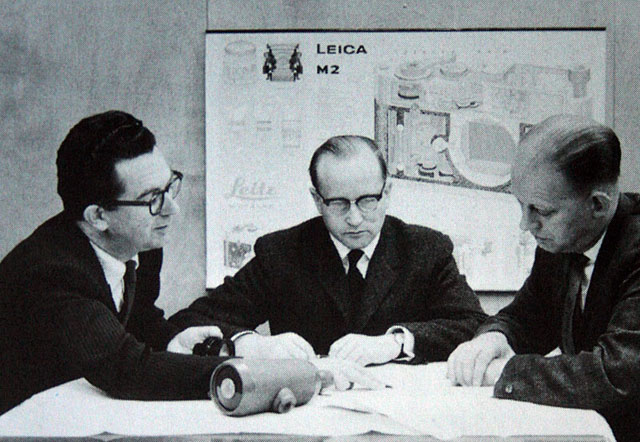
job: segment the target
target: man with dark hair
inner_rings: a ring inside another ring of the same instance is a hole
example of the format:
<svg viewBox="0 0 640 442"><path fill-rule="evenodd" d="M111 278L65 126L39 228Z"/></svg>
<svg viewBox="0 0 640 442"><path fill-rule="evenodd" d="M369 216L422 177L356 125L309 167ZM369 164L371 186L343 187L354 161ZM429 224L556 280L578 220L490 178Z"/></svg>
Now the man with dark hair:
<svg viewBox="0 0 640 442"><path fill-rule="evenodd" d="M518 145L512 169L512 191L522 208L521 228L532 233L538 244L531 273L511 304L489 319L480 327L474 339L459 346L448 359L448 376L454 383L464 385L494 385L495 397L559 406L596 409L608 420L618 441L640 441L638 414L640 401L640 207L638 195L620 193L618 183L621 156L619 140L610 128L588 119L570 116L553 116L533 127ZM561 355L544 357L559 346Z"/></svg>
<svg viewBox="0 0 640 442"><path fill-rule="evenodd" d="M314 152L309 169L313 186L310 191L320 216L288 229L265 235L256 241L254 258L220 286L170 319L181 327L214 323L235 341L237 354L247 357L292 358L314 359L317 353L355 362L361 365L399 360L415 363L445 359L457 344L471 337L484 315L474 294L458 271L452 255L453 245L448 237L429 228L406 224L399 219L386 215L392 185L383 156L373 140L359 136L338 136L328 140ZM251 330L268 319L272 336L262 336Z"/></svg>
<svg viewBox="0 0 640 442"><path fill-rule="evenodd" d="M0 414L42 390L82 377L117 398L159 400L207 398L212 371L224 359L217 356L197 356L190 354L195 344L209 337L223 337L216 326L187 328L184 332L168 322L154 304L159 295L163 244L178 206L175 200L180 190L182 173L170 169L152 134L139 120L124 112L110 111L84 119L71 129L58 151L58 190L65 210L44 223L30 236L14 248L0 263L0 397ZM355 364L332 365L330 361L319 367L333 371L336 382L356 381L369 387L372 382Z"/></svg>
<svg viewBox="0 0 640 442"><path fill-rule="evenodd" d="M188 329L182 332L163 318L163 312L153 305L159 294L162 247L166 233L178 208L175 199L180 189L182 174L169 168L161 152L156 148L154 135L138 120L125 112L111 111L85 118L72 128L58 150L58 190L65 210L47 221L9 253L0 264L0 365L4 368L0 381L0 414L40 391L82 376L115 397L138 399L171 399L206 398L211 371L224 359L217 357L199 357L177 353L190 353L193 345L209 336L223 337L216 327Z"/></svg>

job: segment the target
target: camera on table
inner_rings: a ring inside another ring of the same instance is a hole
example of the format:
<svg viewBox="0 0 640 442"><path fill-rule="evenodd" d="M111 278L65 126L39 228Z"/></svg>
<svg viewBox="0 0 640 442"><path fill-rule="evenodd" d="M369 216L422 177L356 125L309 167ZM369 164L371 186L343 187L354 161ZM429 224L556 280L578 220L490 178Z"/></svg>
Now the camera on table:
<svg viewBox="0 0 640 442"><path fill-rule="evenodd" d="M194 355L205 356L228 356L232 357L235 356L235 348L234 344L230 339L226 339L210 336L202 342L195 345L192 351Z"/></svg>

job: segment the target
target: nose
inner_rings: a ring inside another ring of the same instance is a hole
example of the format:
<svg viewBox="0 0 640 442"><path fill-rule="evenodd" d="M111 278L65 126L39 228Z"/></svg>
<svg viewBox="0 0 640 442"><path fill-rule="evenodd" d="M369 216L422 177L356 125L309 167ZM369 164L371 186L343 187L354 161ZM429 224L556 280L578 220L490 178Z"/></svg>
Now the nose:
<svg viewBox="0 0 640 442"><path fill-rule="evenodd" d="M540 226L539 225L539 221L531 209L522 205L521 210L522 214L519 226L521 230L533 232L538 230Z"/></svg>
<svg viewBox="0 0 640 442"><path fill-rule="evenodd" d="M164 203L161 210L161 215L166 216L175 215L179 213L180 207L174 198L172 198L169 194L165 194Z"/></svg>
<svg viewBox="0 0 640 442"><path fill-rule="evenodd" d="M364 219L360 210L355 203L351 203L349 210L347 213L346 220L347 223L352 226L357 226L361 224Z"/></svg>

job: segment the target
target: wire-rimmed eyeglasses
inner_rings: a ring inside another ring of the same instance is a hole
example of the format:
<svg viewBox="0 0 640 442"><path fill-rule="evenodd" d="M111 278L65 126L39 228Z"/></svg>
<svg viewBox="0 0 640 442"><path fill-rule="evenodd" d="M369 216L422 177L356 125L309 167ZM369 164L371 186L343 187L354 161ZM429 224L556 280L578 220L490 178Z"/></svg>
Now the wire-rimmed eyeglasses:
<svg viewBox="0 0 640 442"><path fill-rule="evenodd" d="M163 208L165 200L165 195L168 194L173 199L179 194L183 177L182 173L176 170L172 170L172 176L165 189L152 193L151 197L148 201L128 200L114 200L108 201L103 204L107 207L122 206L147 206L152 217L160 214Z"/></svg>

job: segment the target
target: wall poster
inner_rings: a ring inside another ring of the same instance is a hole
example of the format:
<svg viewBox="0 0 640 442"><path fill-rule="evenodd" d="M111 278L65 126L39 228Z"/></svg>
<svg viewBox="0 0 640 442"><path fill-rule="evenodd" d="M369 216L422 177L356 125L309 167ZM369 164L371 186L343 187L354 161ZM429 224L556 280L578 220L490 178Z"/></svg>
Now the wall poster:
<svg viewBox="0 0 640 442"><path fill-rule="evenodd" d="M214 31L206 34L206 214L207 286L213 288L251 259L253 243L260 235L297 224L317 214L309 192L308 164L313 151L331 135L358 134L373 137L385 152L394 184L388 214L446 232L454 241L456 262L475 290L517 290L529 273L535 247L535 239L519 230L520 208L509 192L509 166L515 145L530 126L555 113L581 114L605 122L606 32L601 29L578 30L338 31Z"/></svg>

